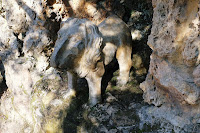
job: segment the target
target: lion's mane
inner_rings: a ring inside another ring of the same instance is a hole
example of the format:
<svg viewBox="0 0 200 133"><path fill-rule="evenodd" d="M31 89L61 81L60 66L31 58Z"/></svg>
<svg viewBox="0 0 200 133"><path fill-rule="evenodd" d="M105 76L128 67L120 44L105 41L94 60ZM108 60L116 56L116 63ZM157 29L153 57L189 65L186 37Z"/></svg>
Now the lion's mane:
<svg viewBox="0 0 200 133"><path fill-rule="evenodd" d="M89 72L90 71L96 69L96 64L100 59L101 61L102 45L102 40L101 34L98 29L98 27L88 20L87 19L69 18L69 19L61 23L61 28L58 32L58 38L55 46L54 51L51 57L51 66L58 67L59 64L64 64L65 68L71 65L71 63L74 63L73 67L75 67L72 69L76 69L77 72L80 77L85 77ZM81 42L74 44L70 44L70 38L74 36L76 36L76 38ZM66 51L71 52L71 54L64 56ZM75 56L75 58L71 58L67 60L65 59L69 58L68 56L72 57Z"/></svg>

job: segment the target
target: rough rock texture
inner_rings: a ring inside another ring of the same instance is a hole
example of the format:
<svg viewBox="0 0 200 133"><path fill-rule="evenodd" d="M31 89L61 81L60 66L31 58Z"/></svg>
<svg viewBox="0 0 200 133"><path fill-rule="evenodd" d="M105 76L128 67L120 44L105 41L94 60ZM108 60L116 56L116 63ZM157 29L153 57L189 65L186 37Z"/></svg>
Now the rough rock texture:
<svg viewBox="0 0 200 133"><path fill-rule="evenodd" d="M177 1L173 0L153 0L152 2L154 9L153 19L153 23L151 33L148 38L148 45L152 48L153 52L151 56L150 66L148 75L145 81L140 85L144 92L143 98L147 103L156 105L160 108L153 108L154 112L148 113L155 116L169 121L173 125L180 128L182 132L197 132L200 130L190 130L194 127L199 123L199 113L200 106L199 101L200 95L199 76L200 72L199 65L200 61L199 26L200 22L199 17L199 1L197 0L189 1L191 0L181 0ZM146 109L146 112L150 111L151 109Z"/></svg>
<svg viewBox="0 0 200 133"><path fill-rule="evenodd" d="M66 111L69 106L71 99L70 95L67 99L62 98L62 94L66 89L67 86L65 77L61 76L59 72L49 67L49 54L51 54L51 46L55 39L59 24L56 19L48 17L46 14L53 10L46 10L47 3L45 1L35 0L24 1L16 0L6 0L2 2L4 12L6 16L0 15L0 56L3 63L3 67L5 70L5 78L8 89L1 97L0 114L0 130L2 133L21 132L62 132L62 122L66 115Z"/></svg>

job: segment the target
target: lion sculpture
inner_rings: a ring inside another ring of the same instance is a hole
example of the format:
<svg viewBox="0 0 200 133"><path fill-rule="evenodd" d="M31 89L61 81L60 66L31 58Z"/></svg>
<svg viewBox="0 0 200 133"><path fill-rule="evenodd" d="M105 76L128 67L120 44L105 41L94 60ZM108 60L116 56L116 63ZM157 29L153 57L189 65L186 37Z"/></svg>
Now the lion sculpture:
<svg viewBox="0 0 200 133"><path fill-rule="evenodd" d="M86 78L89 88L89 105L93 106L101 101L101 81L105 71L104 67L107 65L116 57L118 62L120 71L118 79L119 84L123 85L127 83L129 79L129 72L132 65L131 56L132 49L131 45L132 41L131 34L128 27L126 25L121 19L114 15L112 15L105 19L102 23L97 26L90 21L86 19L71 18L61 23L61 27L58 33L58 38L56 42L54 50L50 60L50 65L55 68L63 70L67 70L68 78L68 92L75 92L76 84L77 77Z"/></svg>

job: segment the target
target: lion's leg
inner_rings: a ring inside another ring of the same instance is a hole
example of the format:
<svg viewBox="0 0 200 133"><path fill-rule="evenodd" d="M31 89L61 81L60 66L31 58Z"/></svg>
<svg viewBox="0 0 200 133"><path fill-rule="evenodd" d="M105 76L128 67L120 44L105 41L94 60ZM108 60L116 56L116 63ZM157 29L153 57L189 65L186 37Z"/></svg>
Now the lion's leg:
<svg viewBox="0 0 200 133"><path fill-rule="evenodd" d="M75 90L77 83L77 76L73 73L68 71L67 73L68 77L68 90L75 91Z"/></svg>
<svg viewBox="0 0 200 133"><path fill-rule="evenodd" d="M77 76L73 73L68 71L67 73L68 77L68 88L66 92L64 92L64 96L62 97L67 98L73 96L75 96L76 91L75 91L77 83Z"/></svg>
<svg viewBox="0 0 200 133"><path fill-rule="evenodd" d="M96 105L96 104L101 102L101 85L102 77L105 72L105 71L104 67L103 62L98 62L95 70L94 71L90 71L90 72L86 77L87 83L88 81L89 91L89 102L90 106L92 106Z"/></svg>
<svg viewBox="0 0 200 133"><path fill-rule="evenodd" d="M96 104L101 102L101 83L102 77L98 77L94 75L87 78L86 76L87 83L88 81L89 91L89 105L92 106L96 105Z"/></svg>
<svg viewBox="0 0 200 133"><path fill-rule="evenodd" d="M124 85L128 82L129 78L129 75L132 64L131 56L132 48L130 46L124 45L122 46L121 46L118 48L116 53L116 57L118 61L119 67L119 71L118 84L123 85Z"/></svg>

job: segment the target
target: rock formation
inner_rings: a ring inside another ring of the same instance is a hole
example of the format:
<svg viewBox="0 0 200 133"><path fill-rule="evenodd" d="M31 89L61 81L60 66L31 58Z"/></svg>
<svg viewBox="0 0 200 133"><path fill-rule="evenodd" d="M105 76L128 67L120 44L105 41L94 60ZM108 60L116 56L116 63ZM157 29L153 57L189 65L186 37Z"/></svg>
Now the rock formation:
<svg viewBox="0 0 200 133"><path fill-rule="evenodd" d="M154 105L159 107L157 110L159 110L156 115L165 119L169 120L174 125L178 127L184 128L186 132L192 131L191 129L195 124L199 123L199 110L200 106L199 102L200 94L200 87L199 83L200 79L200 48L199 37L200 11L199 0L189 1L191 0L181 0L177 1L173 0L153 0L152 2L154 10L153 19L153 23L151 33L148 38L148 44L153 51L151 58L149 72L145 81L140 85L144 92L143 98L147 102ZM191 128L183 127L187 125L192 125Z"/></svg>
<svg viewBox="0 0 200 133"><path fill-rule="evenodd" d="M70 104L71 96L66 99L62 98L62 92L67 88L66 80L59 72L49 67L49 59L52 49L51 49L56 37L56 33L59 28L59 21L62 15L62 8L64 5L57 3L53 9L47 6L47 2L38 0L33 1L15 0L3 0L2 5L4 14L0 16L0 54L4 69L5 69L5 77L8 88L1 97L0 114L0 130L2 133L11 132L53 132L62 132L62 122L66 113L67 108Z"/></svg>

